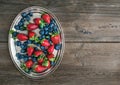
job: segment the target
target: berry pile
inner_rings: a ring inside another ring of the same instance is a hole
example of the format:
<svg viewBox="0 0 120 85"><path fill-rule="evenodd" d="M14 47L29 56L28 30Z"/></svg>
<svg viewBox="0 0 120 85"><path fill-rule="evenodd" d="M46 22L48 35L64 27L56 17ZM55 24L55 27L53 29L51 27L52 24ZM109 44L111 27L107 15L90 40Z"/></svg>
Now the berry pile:
<svg viewBox="0 0 120 85"><path fill-rule="evenodd" d="M56 22L53 17L49 14L45 12L45 13L39 15L41 16L37 17L34 17L34 13L30 11L29 12L25 12L21 13L21 18L18 23L14 26L14 30L10 30L11 35L15 42L16 47L21 49L16 53L17 60L18 59L20 61L21 65L20 65L23 70L28 73L32 72L39 73L43 72L55 65L58 58L60 58L53 52L60 50L62 46L61 41L61 37L59 28Z"/></svg>

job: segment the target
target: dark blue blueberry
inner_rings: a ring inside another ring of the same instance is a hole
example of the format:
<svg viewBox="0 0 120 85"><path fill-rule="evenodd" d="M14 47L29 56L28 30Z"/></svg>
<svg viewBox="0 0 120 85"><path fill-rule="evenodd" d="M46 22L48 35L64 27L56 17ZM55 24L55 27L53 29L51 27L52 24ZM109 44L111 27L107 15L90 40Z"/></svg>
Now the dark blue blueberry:
<svg viewBox="0 0 120 85"><path fill-rule="evenodd" d="M46 50L44 46L42 46L40 47L42 51L45 51Z"/></svg>
<svg viewBox="0 0 120 85"><path fill-rule="evenodd" d="M54 29L54 33L58 32L58 29Z"/></svg>
<svg viewBox="0 0 120 85"><path fill-rule="evenodd" d="M29 12L28 14L29 16L33 16L33 12Z"/></svg>
<svg viewBox="0 0 120 85"><path fill-rule="evenodd" d="M23 59L25 62L30 58L28 56L24 56Z"/></svg>
<svg viewBox="0 0 120 85"><path fill-rule="evenodd" d="M27 45L23 44L22 44L19 46L23 49L26 49L27 47Z"/></svg>
<svg viewBox="0 0 120 85"><path fill-rule="evenodd" d="M48 53L47 51L46 51L47 50L43 51L46 56Z"/></svg>
<svg viewBox="0 0 120 85"><path fill-rule="evenodd" d="M59 29L58 28L58 26L56 25L52 28L55 30Z"/></svg>
<svg viewBox="0 0 120 85"><path fill-rule="evenodd" d="M47 31L48 31L48 27L45 27L44 30Z"/></svg>
<svg viewBox="0 0 120 85"><path fill-rule="evenodd" d="M24 22L25 22L25 19L23 18L19 21Z"/></svg>
<svg viewBox="0 0 120 85"><path fill-rule="evenodd" d="M17 58L18 57L22 55L20 53L16 53Z"/></svg>
<svg viewBox="0 0 120 85"><path fill-rule="evenodd" d="M21 45L21 42L20 41L16 41L16 45L19 46Z"/></svg>
<svg viewBox="0 0 120 85"><path fill-rule="evenodd" d="M26 17L27 13L25 12L21 13L22 18L23 17Z"/></svg>
<svg viewBox="0 0 120 85"><path fill-rule="evenodd" d="M18 33L19 32L13 32L12 35L14 37L16 37Z"/></svg>
<svg viewBox="0 0 120 85"><path fill-rule="evenodd" d="M36 46L35 49L34 47L35 51L39 50Z"/></svg>
<svg viewBox="0 0 120 85"><path fill-rule="evenodd" d="M31 40L27 40L28 45L29 44L32 44L32 41Z"/></svg>
<svg viewBox="0 0 120 85"><path fill-rule="evenodd" d="M55 64L55 62L50 62L53 67Z"/></svg>
<svg viewBox="0 0 120 85"><path fill-rule="evenodd" d="M16 25L13 27L17 30L19 30L20 29L18 25Z"/></svg>
<svg viewBox="0 0 120 85"><path fill-rule="evenodd" d="M54 19L51 19L51 24L54 23L55 24L56 23Z"/></svg>
<svg viewBox="0 0 120 85"><path fill-rule="evenodd" d="M40 30L39 34L40 33L42 35L44 35L45 31L44 33L44 30Z"/></svg>
<svg viewBox="0 0 120 85"><path fill-rule="evenodd" d="M42 35L41 38L44 39L45 37L45 35Z"/></svg>
<svg viewBox="0 0 120 85"><path fill-rule="evenodd" d="M34 44L39 47L40 47L40 44L38 43Z"/></svg>
<svg viewBox="0 0 120 85"><path fill-rule="evenodd" d="M23 58L23 56L21 55L16 58L19 59L19 60Z"/></svg>
<svg viewBox="0 0 120 85"><path fill-rule="evenodd" d="M18 24L19 27L23 25L23 22L20 21Z"/></svg>
<svg viewBox="0 0 120 85"><path fill-rule="evenodd" d="M57 50L61 49L62 44L61 46L61 44L57 44L56 46L55 44L55 49Z"/></svg>
<svg viewBox="0 0 120 85"><path fill-rule="evenodd" d="M30 16L27 16L24 18L28 21L30 21Z"/></svg>
<svg viewBox="0 0 120 85"><path fill-rule="evenodd" d="M51 28L55 27L54 26L54 23L52 23L48 26Z"/></svg>
<svg viewBox="0 0 120 85"><path fill-rule="evenodd" d="M53 28L49 28L49 32L52 32L53 30Z"/></svg>
<svg viewBox="0 0 120 85"><path fill-rule="evenodd" d="M21 53L25 53L27 51L25 49L21 49Z"/></svg>
<svg viewBox="0 0 120 85"><path fill-rule="evenodd" d="M37 58L36 57L32 57L33 62L37 62Z"/></svg>
<svg viewBox="0 0 120 85"><path fill-rule="evenodd" d="M50 33L47 31L45 31L45 35L48 35Z"/></svg>

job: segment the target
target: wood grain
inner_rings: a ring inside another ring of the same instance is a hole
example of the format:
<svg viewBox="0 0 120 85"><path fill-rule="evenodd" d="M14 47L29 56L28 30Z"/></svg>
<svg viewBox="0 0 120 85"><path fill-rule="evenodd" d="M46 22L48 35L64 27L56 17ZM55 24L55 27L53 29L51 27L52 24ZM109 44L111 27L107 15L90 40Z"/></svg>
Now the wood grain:
<svg viewBox="0 0 120 85"><path fill-rule="evenodd" d="M49 76L44 79L41 79L37 81L32 80L28 79L20 73L19 72L15 67L12 62L9 55L7 45L6 43L0 43L0 58L1 56L0 63L0 82L2 82L2 85L8 85L13 84L11 85L22 84L28 84L26 85L33 84L38 85L39 83L43 85L49 84L50 85L62 85L60 84L67 85L74 85L72 84L79 85L80 82L81 84L82 85L96 85L94 84L103 85L119 85L120 73L120 55L120 44L118 43L66 43L66 46L64 56L62 63L59 67L55 72L55 73Z"/></svg>
<svg viewBox="0 0 120 85"><path fill-rule="evenodd" d="M112 1L113 0L108 1L100 0L94 0L92 1L88 0L82 1L84 0L78 1L80 0L75 0L75 2L66 0L63 2L65 2L63 6L63 4L62 1L55 0L54 2L52 0L46 1L42 0L38 1L27 1L29 0L22 1L24 0L16 1L4 1L0 0L1 4L0 9L0 16L3 16L1 17L0 18L0 34L1 42L6 42L7 40L8 35L8 31L13 20L18 13L25 8L34 5L39 5L47 8L50 10L58 17L63 28L66 40L66 42L119 42L120 40L120 21L119 16L120 18L120 14L119 10L120 10L119 2L116 1L118 0ZM56 2L56 4L54 3Z"/></svg>

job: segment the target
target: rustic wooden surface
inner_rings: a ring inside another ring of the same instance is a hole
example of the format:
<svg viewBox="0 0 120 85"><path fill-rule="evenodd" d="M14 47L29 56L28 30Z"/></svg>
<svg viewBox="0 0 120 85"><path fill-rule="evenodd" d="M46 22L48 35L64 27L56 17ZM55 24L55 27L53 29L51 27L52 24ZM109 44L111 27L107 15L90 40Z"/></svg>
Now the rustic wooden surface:
<svg viewBox="0 0 120 85"><path fill-rule="evenodd" d="M118 0L0 0L0 85L120 85L120 32L120 1ZM35 5L40 6L47 8L53 12L59 19L64 31L65 35L65 41L66 45L65 50L64 57L62 62L58 69L51 75L46 77L47 78L36 80L32 80L27 78L20 73L15 67L10 58L7 42L8 36L8 31L13 20L18 13L25 8L31 6L37 6Z"/></svg>

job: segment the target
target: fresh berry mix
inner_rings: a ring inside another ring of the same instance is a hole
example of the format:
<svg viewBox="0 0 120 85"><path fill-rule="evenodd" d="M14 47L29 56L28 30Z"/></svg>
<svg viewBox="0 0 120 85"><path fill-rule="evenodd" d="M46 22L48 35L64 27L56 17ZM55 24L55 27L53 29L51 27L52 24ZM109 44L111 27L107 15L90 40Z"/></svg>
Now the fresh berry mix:
<svg viewBox="0 0 120 85"><path fill-rule="evenodd" d="M14 26L14 30L10 30L11 35L15 42L15 46L21 50L16 53L17 60L18 59L20 61L20 65L23 70L28 73L32 72L36 73L40 73L45 71L49 69L55 65L56 63L57 58L60 58L53 52L60 50L62 46L61 41L61 36L60 31L56 22L52 16L46 12L41 14L39 12L39 16L35 17L34 13L30 11L29 12L25 12L21 13L21 18L18 23Z"/></svg>

